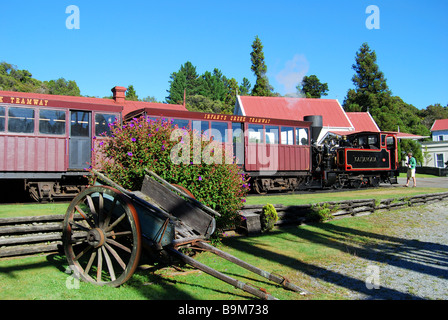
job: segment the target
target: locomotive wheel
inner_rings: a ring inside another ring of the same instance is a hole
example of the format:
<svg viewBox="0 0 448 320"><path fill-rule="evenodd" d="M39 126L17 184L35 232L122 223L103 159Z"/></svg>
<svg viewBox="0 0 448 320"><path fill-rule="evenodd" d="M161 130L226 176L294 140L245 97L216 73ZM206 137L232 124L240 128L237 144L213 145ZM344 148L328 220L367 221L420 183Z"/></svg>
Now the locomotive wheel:
<svg viewBox="0 0 448 320"><path fill-rule="evenodd" d="M93 186L82 191L71 203L67 211L63 224L63 238L65 254L74 277L78 277L85 281L99 285L119 286L131 277L138 265L142 246L139 220L134 206L122 193L112 187L104 186Z"/></svg>

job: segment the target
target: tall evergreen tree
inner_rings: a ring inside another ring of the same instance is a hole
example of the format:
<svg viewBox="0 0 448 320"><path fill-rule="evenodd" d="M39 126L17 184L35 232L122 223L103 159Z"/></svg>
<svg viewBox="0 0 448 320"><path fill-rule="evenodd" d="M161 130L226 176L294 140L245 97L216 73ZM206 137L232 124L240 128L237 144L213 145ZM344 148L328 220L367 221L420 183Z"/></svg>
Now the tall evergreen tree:
<svg viewBox="0 0 448 320"><path fill-rule="evenodd" d="M256 82L252 91L252 96L274 96L273 87L269 83L269 81L266 75L267 71L267 67L264 60L263 46L260 39L256 36L254 41L252 45L251 60L252 64L251 69L254 73L256 77Z"/></svg>
<svg viewBox="0 0 448 320"><path fill-rule="evenodd" d="M251 86L250 81L246 78L244 77L242 81L242 83L239 87L239 95L245 96L250 94Z"/></svg>
<svg viewBox="0 0 448 320"><path fill-rule="evenodd" d="M328 88L328 84L326 83L321 83L317 76L315 75L311 75L308 77L309 76L304 76L301 84L299 84L296 88L301 94L305 95L306 98L321 98L322 95L326 96L327 95Z"/></svg>
<svg viewBox="0 0 448 320"><path fill-rule="evenodd" d="M356 54L356 63L351 67L355 70L355 74L352 79L356 89L350 89L343 103L344 110L352 112L357 111L365 112L369 111L377 124L382 131L398 131L422 135L428 135L429 131L423 124L421 119L418 116L418 108L406 103L399 96L393 96L387 85L384 75L379 68L375 51L371 50L366 42L364 43Z"/></svg>
<svg viewBox="0 0 448 320"><path fill-rule="evenodd" d="M356 55L355 59L356 63L352 65L352 69L355 70L355 75L351 78L356 88L349 90L343 104L345 111L365 111L373 109L377 109L387 104L387 100L391 97L391 92L388 87L383 72L379 71L379 67L376 63L377 59L375 51L371 50L367 43L363 43Z"/></svg>
<svg viewBox="0 0 448 320"><path fill-rule="evenodd" d="M135 90L133 86L134 85L129 85L126 92L126 99L132 101L138 101L138 95L137 95Z"/></svg>
<svg viewBox="0 0 448 320"><path fill-rule="evenodd" d="M188 61L181 66L178 72L173 72L170 76L170 82L169 80L170 88L166 91L170 94L166 98L166 102L172 104L182 104L184 99L184 92L186 89L186 95L189 96L197 95L204 91L204 83L197 73L196 68L190 61Z"/></svg>

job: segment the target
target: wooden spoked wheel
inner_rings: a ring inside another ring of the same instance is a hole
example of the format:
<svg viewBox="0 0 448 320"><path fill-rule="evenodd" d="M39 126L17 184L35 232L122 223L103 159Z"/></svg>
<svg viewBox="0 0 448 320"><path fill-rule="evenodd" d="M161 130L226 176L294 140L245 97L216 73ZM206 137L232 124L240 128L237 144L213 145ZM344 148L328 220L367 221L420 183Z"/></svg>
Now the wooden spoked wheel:
<svg viewBox="0 0 448 320"><path fill-rule="evenodd" d="M78 277L85 281L99 285L119 286L131 277L138 265L142 248L140 226L136 210L132 203L119 191L111 187L105 186L93 186L82 191L71 203L67 211L63 225L63 239L65 253L74 277Z"/></svg>

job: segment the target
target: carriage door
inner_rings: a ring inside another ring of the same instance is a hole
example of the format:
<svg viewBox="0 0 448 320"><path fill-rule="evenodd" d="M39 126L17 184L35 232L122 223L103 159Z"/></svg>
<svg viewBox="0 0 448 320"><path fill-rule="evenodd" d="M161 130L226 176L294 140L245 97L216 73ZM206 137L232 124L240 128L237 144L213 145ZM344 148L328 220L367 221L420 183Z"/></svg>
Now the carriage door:
<svg viewBox="0 0 448 320"><path fill-rule="evenodd" d="M89 167L91 160L91 112L81 111L71 111L70 118L70 131L69 154L69 169L83 169Z"/></svg>

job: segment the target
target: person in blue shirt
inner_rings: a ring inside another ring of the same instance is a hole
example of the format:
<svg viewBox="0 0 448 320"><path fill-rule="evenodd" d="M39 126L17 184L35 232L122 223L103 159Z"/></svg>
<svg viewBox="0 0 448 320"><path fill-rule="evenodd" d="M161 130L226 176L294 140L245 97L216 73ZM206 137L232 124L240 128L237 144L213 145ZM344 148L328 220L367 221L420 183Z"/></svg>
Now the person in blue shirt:
<svg viewBox="0 0 448 320"><path fill-rule="evenodd" d="M408 152L408 160L406 164L408 169L407 170L407 182L405 186L406 187L408 187L410 179L412 178L413 180L413 187L416 187L416 179L415 175L416 167L416 159L413 157L411 152Z"/></svg>

